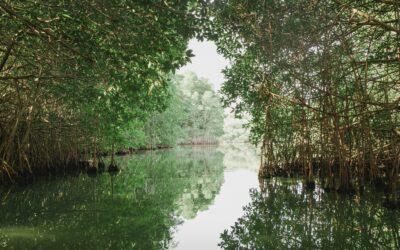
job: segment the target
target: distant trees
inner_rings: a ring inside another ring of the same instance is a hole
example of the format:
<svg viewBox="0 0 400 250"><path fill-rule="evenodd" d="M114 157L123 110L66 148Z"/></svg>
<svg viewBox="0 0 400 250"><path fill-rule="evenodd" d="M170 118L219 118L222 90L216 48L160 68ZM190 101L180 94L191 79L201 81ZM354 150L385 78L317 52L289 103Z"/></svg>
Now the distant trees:
<svg viewBox="0 0 400 250"><path fill-rule="evenodd" d="M263 176L299 173L305 176L306 182L312 187L315 176L318 172L325 188L347 192L356 187L362 188L365 182L387 186L388 199L398 203L396 193L399 187L400 145L399 127L400 121L400 9L398 1L279 1L273 0L245 1L237 0L233 1L217 0L210 9L212 18L209 36L217 42L218 50L234 63L225 70L226 81L222 88L226 106L233 106L237 113L249 112L252 116L251 127L252 141L262 143Z"/></svg>
<svg viewBox="0 0 400 250"><path fill-rule="evenodd" d="M187 73L182 77L178 76L178 82L180 82L179 88L182 89L182 93L186 100L186 105L184 109L186 114L186 119L182 125L185 135L180 142L182 143L197 144L217 143L219 137L223 135L224 114L220 98L215 92L211 84L205 79L200 78L192 73Z"/></svg>
<svg viewBox="0 0 400 250"><path fill-rule="evenodd" d="M134 148L132 149L145 148L170 147L179 144L212 144L217 143L219 138L223 133L224 117L222 105L220 99L206 79L199 78L194 73L190 72L183 75L174 75L166 90L168 97L165 103L166 107L165 110L149 112L146 119L134 119L122 126L121 129L117 135L119 144L119 148Z"/></svg>

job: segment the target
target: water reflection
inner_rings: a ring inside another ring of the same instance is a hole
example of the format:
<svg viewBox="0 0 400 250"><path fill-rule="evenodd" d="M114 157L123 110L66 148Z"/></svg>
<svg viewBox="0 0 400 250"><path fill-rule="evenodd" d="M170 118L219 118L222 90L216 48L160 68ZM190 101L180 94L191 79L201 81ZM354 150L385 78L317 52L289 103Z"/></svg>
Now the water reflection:
<svg viewBox="0 0 400 250"><path fill-rule="evenodd" d="M359 249L400 249L400 236L399 225L400 213L383 208L374 198L379 198L376 193L367 192L364 198L336 196L331 193L325 193L318 188L313 192L307 192L303 189L300 181L285 179L272 179L264 182L261 186L261 191L255 188L251 192L251 201L244 209L244 215L236 221L230 229L224 231L221 237L220 247L227 249Z"/></svg>
<svg viewBox="0 0 400 250"><path fill-rule="evenodd" d="M260 164L260 150L252 145L247 143L239 143L235 144L223 144L217 149L224 154L223 162L226 170L231 171L247 169L253 172L258 173L259 168Z"/></svg>
<svg viewBox="0 0 400 250"><path fill-rule="evenodd" d="M257 186L257 174L246 169L239 169L241 170L230 171L226 171L224 177L225 181L218 196L215 199L213 204L205 211L198 213L194 219L185 220L183 224L177 228L175 239L177 243L176 249L188 249L192 250L197 249L219 249L218 245L220 233L227 227L235 222L243 213L242 207L250 202L249 188Z"/></svg>
<svg viewBox="0 0 400 250"><path fill-rule="evenodd" d="M366 192L364 199L336 196L317 188L314 192L305 192L300 181L293 179L273 179L266 181L258 188L257 172L259 164L257 152L245 145L228 145L218 148L192 147L138 154L118 159L122 168L121 172L114 176L103 174L92 178L85 174L37 182L28 188L14 188L10 190L0 190L0 248L15 249L162 249L170 248L187 249L212 249L220 247L232 249L400 249L399 212L390 211L382 207L376 193Z"/></svg>
<svg viewBox="0 0 400 250"><path fill-rule="evenodd" d="M84 175L38 182L27 188L15 188L11 190L0 190L0 248L17 249L144 249L159 249L175 247L177 243L173 238L176 226L182 223L184 219L194 218L196 214L207 209L219 192L224 179L223 153L211 148L183 148L176 150L155 152L130 156L118 159L123 169L116 177L105 174L95 177Z"/></svg>

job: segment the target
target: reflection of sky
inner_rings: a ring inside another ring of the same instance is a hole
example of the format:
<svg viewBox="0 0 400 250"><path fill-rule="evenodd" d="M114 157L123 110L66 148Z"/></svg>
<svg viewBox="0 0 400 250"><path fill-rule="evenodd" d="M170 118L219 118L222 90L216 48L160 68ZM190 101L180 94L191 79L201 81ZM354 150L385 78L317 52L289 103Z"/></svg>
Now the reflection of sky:
<svg viewBox="0 0 400 250"><path fill-rule="evenodd" d="M249 170L254 166L247 166L255 163L253 162L243 162L242 167L238 167L236 163L234 167L228 165L234 162L224 161L225 168L224 177L224 182L219 193L215 198L213 205L210 205L206 211L199 212L194 219L185 220L183 224L177 227L174 240L177 244L177 249L219 249L217 245L220 241L220 234L234 224L237 219L243 215L242 207L248 204L250 201L249 189L258 187L257 172ZM243 154L247 155L248 152L244 152L236 151L237 154Z"/></svg>

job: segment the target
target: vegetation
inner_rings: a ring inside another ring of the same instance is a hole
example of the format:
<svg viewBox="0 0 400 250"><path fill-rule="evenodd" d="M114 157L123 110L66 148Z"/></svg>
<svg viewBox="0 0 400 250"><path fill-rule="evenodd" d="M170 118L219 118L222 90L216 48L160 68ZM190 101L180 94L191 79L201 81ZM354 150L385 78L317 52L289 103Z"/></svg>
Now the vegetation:
<svg viewBox="0 0 400 250"><path fill-rule="evenodd" d="M185 144L215 144L225 132L225 138L233 142L246 142L248 135L242 126L244 120L248 120L251 142L261 145L260 191L252 191L252 202L246 207L244 216L221 235L221 247L229 249L301 248L399 248L398 211L389 211L374 200L385 196L385 204L393 208L400 206L400 0L201 0L96 0L86 1L64 0L0 0L0 211L0 248L75 248L160 249L174 247L173 233L182 218L192 219L212 203L224 180L224 171L253 166L254 158L242 152L245 146L238 144L241 150L228 154L235 146L227 145L218 150L197 149L153 152L117 158L113 155L140 149L153 149ZM177 75L176 70L189 62L194 53L186 47L192 38L212 40L231 64L224 71L226 79L219 96L208 81L191 73ZM7 190L5 184L66 171L74 173L56 181L38 182L27 188L16 185ZM117 163L124 170L123 174L91 175L105 167L102 157L108 155L109 170L118 170ZM225 108L231 108L240 122L224 114L221 98ZM350 193L353 197L337 196L335 192ZM90 175L78 174L84 169Z"/></svg>
<svg viewBox="0 0 400 250"><path fill-rule="evenodd" d="M211 102L211 109L217 109L216 98L209 85L202 86L203 80L195 79L198 89L189 93L199 92L197 103L190 103L190 97L184 97L172 79L174 71L188 62L193 53L187 49L188 40L195 35L196 28L201 21L199 14L200 6L194 1L105 1L97 0L89 3L85 1L16 1L0 0L0 7L0 135L0 183L29 175L77 168L80 160L92 159L95 166L99 162L98 155L103 152L113 152L122 149L173 145L177 142L183 142L207 129L207 138L214 138L221 132L209 133L211 128L207 127L210 122L220 123L220 113L214 122L208 110L204 110L203 124L198 124L197 117L187 117L197 113L195 105L204 102ZM192 126L196 134L185 136ZM181 128L184 122L193 124Z"/></svg>
<svg viewBox="0 0 400 250"><path fill-rule="evenodd" d="M250 123L252 140L262 145L262 177L302 175L308 187L313 188L315 177L319 176L325 189L351 193L355 188L361 191L367 182L386 187L388 202L394 205L399 204L400 130L400 1L365 0L361 1L342 0L314 1L303 0L293 1L262 0L254 1L232 0L216 0L210 9L213 24L207 35L216 42L220 52L233 62L224 72L227 80L222 88L225 105L233 108L238 115L250 113L252 118Z"/></svg>
<svg viewBox="0 0 400 250"><path fill-rule="evenodd" d="M174 76L175 70L190 60L192 53L187 47L188 40L194 37L214 39L220 52L233 63L224 72L227 79L222 89L225 106L234 108L237 116L250 115L251 140L262 147L260 177L303 175L307 186L311 188L315 187L315 178L319 177L325 189L346 192L361 191L367 182L386 188L388 202L393 205L399 205L400 127L400 7L397 0L335 0L323 1L291 0L141 1L127 1L123 0L82 2L70 1L20 1L0 0L0 138L0 172L2 182L26 175L76 168L80 160L90 157L97 166L99 153L130 149L163 147L181 143L214 143L223 131L221 125L223 114L211 86L195 76Z"/></svg>
<svg viewBox="0 0 400 250"><path fill-rule="evenodd" d="M213 144L218 142L218 138L223 134L223 127L224 121L223 109L221 104L219 98L207 80L199 78L193 73L190 72L183 75L174 75L166 89L168 96L165 110L159 111L149 112L146 119L135 119L123 124L117 134L118 142L118 146L122 151L128 149L148 149L160 147L170 147L179 144Z"/></svg>
<svg viewBox="0 0 400 250"><path fill-rule="evenodd" d="M213 144L217 143L219 137L223 135L224 115L222 106L220 102L220 98L213 89L206 79L201 79L192 73L188 73L182 78L180 78L182 82L180 86L186 99L186 106L182 112L186 114L186 118L181 126L183 128L185 135L180 141L181 143L198 144Z"/></svg>

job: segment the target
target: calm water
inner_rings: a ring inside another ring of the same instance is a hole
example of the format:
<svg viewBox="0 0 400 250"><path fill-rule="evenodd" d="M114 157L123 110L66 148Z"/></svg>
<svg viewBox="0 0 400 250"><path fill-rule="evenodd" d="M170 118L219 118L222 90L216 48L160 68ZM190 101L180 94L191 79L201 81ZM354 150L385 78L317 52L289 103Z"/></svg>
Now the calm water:
<svg viewBox="0 0 400 250"><path fill-rule="evenodd" d="M229 249L389 249L399 249L399 213L384 209L375 199L378 194L367 193L366 198L361 200L357 197L338 197L318 189L310 193L303 190L300 181L292 179L272 179L259 184L257 177L259 158L254 149L245 145L233 147L187 147L171 150L144 153L118 158L122 171L114 176L105 173L94 178L86 175L37 182L28 188L0 189L0 248L14 249L217 249L221 247Z"/></svg>

